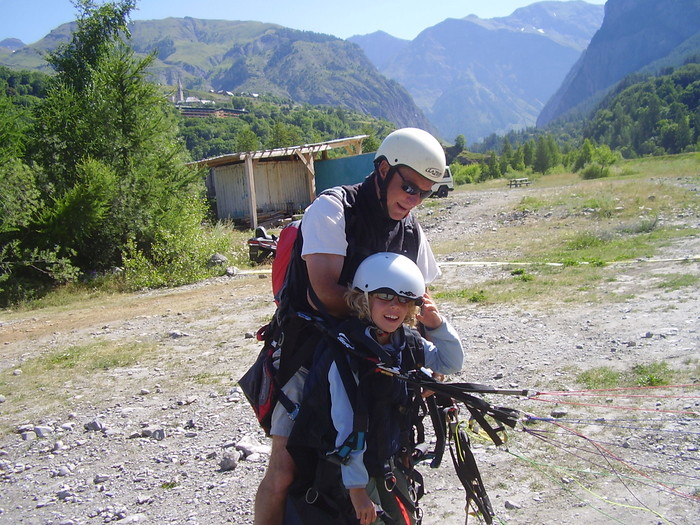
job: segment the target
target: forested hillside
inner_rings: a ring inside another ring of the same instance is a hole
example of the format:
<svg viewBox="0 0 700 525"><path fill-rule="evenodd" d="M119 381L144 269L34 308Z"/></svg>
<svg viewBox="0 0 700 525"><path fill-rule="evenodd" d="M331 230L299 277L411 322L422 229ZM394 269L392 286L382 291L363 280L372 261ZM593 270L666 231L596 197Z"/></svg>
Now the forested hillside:
<svg viewBox="0 0 700 525"><path fill-rule="evenodd" d="M700 63L692 63L668 74L647 79L635 77L628 78L601 103L593 118L584 125L583 136L602 144L606 144L628 157L679 153L697 144L700 137Z"/></svg>
<svg viewBox="0 0 700 525"><path fill-rule="evenodd" d="M247 151L321 142L334 139L359 135L368 135L363 144L363 151L373 151L378 145L381 138L396 127L387 121L378 120L346 109L307 105L299 106L267 100L263 100L248 104L246 113L233 118L194 118L180 117L179 133L194 160L235 152ZM241 106L240 97L235 97L237 107Z"/></svg>

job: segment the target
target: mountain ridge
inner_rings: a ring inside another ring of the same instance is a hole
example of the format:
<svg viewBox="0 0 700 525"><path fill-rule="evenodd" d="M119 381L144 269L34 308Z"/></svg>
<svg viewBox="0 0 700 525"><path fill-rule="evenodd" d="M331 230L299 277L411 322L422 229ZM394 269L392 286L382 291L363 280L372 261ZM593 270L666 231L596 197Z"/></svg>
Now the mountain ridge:
<svg viewBox="0 0 700 525"><path fill-rule="evenodd" d="M700 52L700 0L608 0L605 6L605 17L603 23L591 40L589 46L569 72L559 88L545 106L537 120L537 125L541 127L568 114L586 114L619 82L630 74L640 72L655 73L664 67L681 65L686 55Z"/></svg>
<svg viewBox="0 0 700 525"><path fill-rule="evenodd" d="M434 128L403 87L382 75L367 58L359 46L330 35L297 30L260 22L205 20L186 17L146 21L135 21L130 24L131 37L130 44L137 53L145 54L155 50L156 59L149 71L155 81L172 86L183 85L185 89L239 92L263 92L302 103L343 107L393 122L397 126L415 126L435 132ZM38 42L12 53L0 53L0 64L17 68L48 70L42 54L69 39L76 22L60 25Z"/></svg>
<svg viewBox="0 0 700 525"><path fill-rule="evenodd" d="M442 135L451 139L462 133L472 143L494 132L501 133L534 125L541 110L558 88L590 38L602 23L603 7L581 1L569 2L545 1L518 9L510 16L484 20L472 15L460 19L450 18L424 30L413 40L404 45L393 41L396 53L392 55L385 36L380 39L375 34L350 38L362 47L381 72L402 84Z"/></svg>

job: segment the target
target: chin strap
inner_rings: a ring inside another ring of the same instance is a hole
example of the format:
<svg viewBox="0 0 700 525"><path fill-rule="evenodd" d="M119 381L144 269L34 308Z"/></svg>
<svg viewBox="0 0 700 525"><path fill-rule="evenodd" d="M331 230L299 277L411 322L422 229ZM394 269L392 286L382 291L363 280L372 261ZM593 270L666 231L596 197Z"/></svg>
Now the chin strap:
<svg viewBox="0 0 700 525"><path fill-rule="evenodd" d="M379 199L381 207L386 217L390 219L387 203L387 198L388 186L398 168L391 166L385 177L382 179L379 169L379 162L375 166L376 181L379 189Z"/></svg>

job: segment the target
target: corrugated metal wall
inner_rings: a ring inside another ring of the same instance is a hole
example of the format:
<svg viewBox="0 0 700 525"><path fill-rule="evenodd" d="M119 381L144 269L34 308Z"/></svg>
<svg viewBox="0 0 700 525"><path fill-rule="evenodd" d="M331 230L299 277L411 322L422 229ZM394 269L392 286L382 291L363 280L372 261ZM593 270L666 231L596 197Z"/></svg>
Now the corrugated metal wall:
<svg viewBox="0 0 700 525"><path fill-rule="evenodd" d="M310 202L309 178L305 165L300 161L286 161L274 160L254 162L255 187L258 213L282 211L294 212L303 210ZM217 215L219 219L246 219L250 217L248 188L246 182L245 167L242 163L213 168L212 176L216 195Z"/></svg>
<svg viewBox="0 0 700 525"><path fill-rule="evenodd" d="M254 165L255 181L258 212L286 211L291 212L303 211L310 203L311 191L309 187L310 174L302 161L273 161L260 162Z"/></svg>

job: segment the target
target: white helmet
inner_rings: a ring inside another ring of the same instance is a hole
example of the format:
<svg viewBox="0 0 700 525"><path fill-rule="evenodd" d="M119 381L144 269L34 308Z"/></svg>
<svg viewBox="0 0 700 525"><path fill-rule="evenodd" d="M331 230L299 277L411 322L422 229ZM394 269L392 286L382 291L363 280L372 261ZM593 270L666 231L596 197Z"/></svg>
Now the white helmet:
<svg viewBox="0 0 700 525"><path fill-rule="evenodd" d="M422 301L422 297L425 292L425 284L423 275L417 265L409 258L399 254L387 252L380 252L367 257L357 268L352 284L353 288L369 293L380 291L386 291L415 300L419 305Z"/></svg>
<svg viewBox="0 0 700 525"><path fill-rule="evenodd" d="M374 158L375 162L384 157L391 166L402 165L408 166L424 177L434 182L440 182L444 174L446 163L445 153L441 145L429 132L416 128L403 128L392 132L386 137L377 150Z"/></svg>

